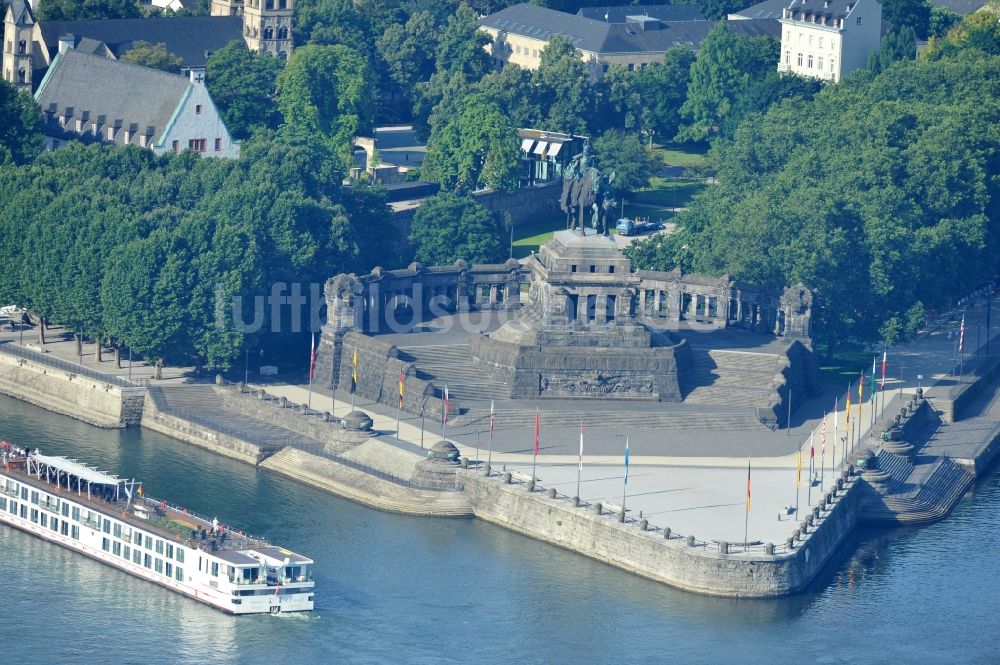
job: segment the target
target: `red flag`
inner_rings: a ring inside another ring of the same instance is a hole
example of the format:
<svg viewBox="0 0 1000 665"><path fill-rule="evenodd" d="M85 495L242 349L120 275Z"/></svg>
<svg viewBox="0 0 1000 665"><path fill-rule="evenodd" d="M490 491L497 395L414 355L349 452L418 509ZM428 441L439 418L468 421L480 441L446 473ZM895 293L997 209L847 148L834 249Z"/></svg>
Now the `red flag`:
<svg viewBox="0 0 1000 665"><path fill-rule="evenodd" d="M886 377L887 363L887 351L884 351L881 369L881 377L880 390L884 390L885 381Z"/></svg>
<svg viewBox="0 0 1000 665"><path fill-rule="evenodd" d="M747 487L746 509L748 513L750 512L751 500L751 472L750 461L748 458L748 464Z"/></svg>
<svg viewBox="0 0 1000 665"><path fill-rule="evenodd" d="M311 348L310 357L309 378L311 382L314 377L314 373L316 361L317 352L315 342L315 333L311 333Z"/></svg>
<svg viewBox="0 0 1000 665"><path fill-rule="evenodd" d="M540 433L540 411L536 405L535 424L534 453L535 456L537 456L539 451Z"/></svg>
<svg viewBox="0 0 1000 665"><path fill-rule="evenodd" d="M963 314L960 325L960 331L958 347L958 352L962 353L964 349L965 322L965 315Z"/></svg>

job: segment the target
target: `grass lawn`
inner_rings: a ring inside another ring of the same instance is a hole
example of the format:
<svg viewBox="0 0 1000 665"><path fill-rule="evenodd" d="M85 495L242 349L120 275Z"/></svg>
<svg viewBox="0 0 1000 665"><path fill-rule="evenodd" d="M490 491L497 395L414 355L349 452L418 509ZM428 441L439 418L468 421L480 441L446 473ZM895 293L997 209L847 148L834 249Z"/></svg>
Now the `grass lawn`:
<svg viewBox="0 0 1000 665"><path fill-rule="evenodd" d="M825 344L817 346L818 358L820 362L820 372L823 382L829 385L842 387L846 390L849 383L855 382L860 375L862 370L867 370L869 375L873 356L869 353L864 351L860 345L848 343L841 343L835 351L832 364L825 364Z"/></svg>
<svg viewBox="0 0 1000 665"><path fill-rule="evenodd" d="M634 193L628 198L629 202L641 203L663 207L685 207L694 195L704 190L708 186L702 181L686 181L657 177L653 177L649 188Z"/></svg>
<svg viewBox="0 0 1000 665"><path fill-rule="evenodd" d="M709 144L687 144L665 143L663 144L654 144L654 150L666 164L683 167L704 166L708 161L707 154L709 150Z"/></svg>
<svg viewBox="0 0 1000 665"><path fill-rule="evenodd" d="M168 518L164 516L157 516L147 520L148 524L173 534L178 535L183 539L189 538L193 529L191 525L185 524Z"/></svg>
<svg viewBox="0 0 1000 665"><path fill-rule="evenodd" d="M514 227L513 244L513 258L522 258L530 255L532 250L537 250L541 245L550 240L556 231L565 228L565 216L561 214L527 224Z"/></svg>

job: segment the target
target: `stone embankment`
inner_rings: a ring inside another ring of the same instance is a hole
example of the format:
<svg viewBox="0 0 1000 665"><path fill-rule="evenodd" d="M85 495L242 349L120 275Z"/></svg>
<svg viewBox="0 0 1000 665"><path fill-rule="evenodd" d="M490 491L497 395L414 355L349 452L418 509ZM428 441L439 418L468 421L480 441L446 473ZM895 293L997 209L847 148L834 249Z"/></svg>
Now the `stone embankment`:
<svg viewBox="0 0 1000 665"><path fill-rule="evenodd" d="M90 370L85 367L48 357L44 354L11 344L0 344L0 393L102 428L121 428L138 425L141 420L146 388L117 377Z"/></svg>
<svg viewBox="0 0 1000 665"><path fill-rule="evenodd" d="M478 471L461 471L460 477L476 517L542 541L579 553L638 575L689 591L715 596L761 598L782 596L804 590L831 558L858 522L857 480L849 476L839 479L788 540L780 544L751 544L746 553L742 544L706 542L649 525L646 520L625 519L621 513L608 513L600 504L580 505L573 499L523 483L515 483L509 474L487 476Z"/></svg>

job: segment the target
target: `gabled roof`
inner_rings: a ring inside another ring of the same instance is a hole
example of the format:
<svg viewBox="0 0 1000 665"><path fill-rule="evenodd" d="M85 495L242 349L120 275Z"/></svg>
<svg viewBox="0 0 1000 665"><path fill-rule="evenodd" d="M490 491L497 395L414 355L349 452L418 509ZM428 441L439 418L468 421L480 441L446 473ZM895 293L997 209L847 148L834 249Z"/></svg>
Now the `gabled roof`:
<svg viewBox="0 0 1000 665"><path fill-rule="evenodd" d="M681 21L706 20L698 6L693 4L683 4L671 5L629 5L588 7L580 8L576 15L594 20L611 23L625 23L628 16L645 16L663 21Z"/></svg>
<svg viewBox="0 0 1000 665"><path fill-rule="evenodd" d="M34 23L35 19L29 3L24 0L10 0L9 7L12 13L12 19L14 23L23 23L25 17L31 20L26 23ZM6 11L1 13L5 18Z"/></svg>
<svg viewBox="0 0 1000 665"><path fill-rule="evenodd" d="M643 29L631 23L608 23L523 3L507 8L480 20L480 26L495 29L499 31L545 41L559 34L566 36L577 49L598 54L645 53L661 53L675 47L698 48L717 23L707 20L696 20L661 22L655 29ZM780 26L775 20L765 21L731 21L730 26L735 32L751 36L765 35L780 36Z"/></svg>
<svg viewBox="0 0 1000 665"><path fill-rule="evenodd" d="M143 134L149 137L148 145L152 146L155 138L162 136L174 113L192 85L188 78L125 62L87 54L71 49L57 56L35 94L35 99L42 111L55 117L67 115L67 130L77 118L86 118L87 123L98 122L98 134L104 139L108 126L132 131L134 143L138 143L138 135ZM113 142L120 144L124 142L123 132L117 132Z"/></svg>
<svg viewBox="0 0 1000 665"><path fill-rule="evenodd" d="M746 8L737 12L729 14L729 19L781 19L784 8L787 8L791 0L764 0L764 1Z"/></svg>
<svg viewBox="0 0 1000 665"><path fill-rule="evenodd" d="M234 16L192 16L149 18L67 21L44 21L39 24L43 39L52 56L57 52L59 38L64 35L72 35L105 43L116 58L120 57L134 48L135 42L142 41L152 44L164 43L169 52L181 58L183 67L204 67L209 54L220 49L233 40L243 40L243 18Z"/></svg>
<svg viewBox="0 0 1000 665"><path fill-rule="evenodd" d="M987 4L985 0L930 0L930 4L935 7L946 9L963 16L971 14L981 9Z"/></svg>

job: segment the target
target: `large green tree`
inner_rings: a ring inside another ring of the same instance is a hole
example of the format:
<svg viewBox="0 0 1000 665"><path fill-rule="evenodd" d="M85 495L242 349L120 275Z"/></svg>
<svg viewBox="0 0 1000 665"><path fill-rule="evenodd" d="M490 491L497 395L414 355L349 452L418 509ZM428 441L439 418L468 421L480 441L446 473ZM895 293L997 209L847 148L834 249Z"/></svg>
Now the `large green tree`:
<svg viewBox="0 0 1000 665"><path fill-rule="evenodd" d="M696 59L691 68L686 100L679 111L684 123L677 135L678 140L700 141L718 136L722 130L723 123L744 90L755 81L765 78L774 68L778 58L779 46L777 40L769 37L748 38L734 33L727 28L725 23L720 23L710 33L699 49Z"/></svg>
<svg viewBox="0 0 1000 665"><path fill-rule="evenodd" d="M349 155L351 138L359 134L371 131L374 112L372 98L371 75L364 58L346 46L307 45L296 50L277 79L278 105L288 127L303 134L320 136L327 140L331 148L347 160Z"/></svg>
<svg viewBox="0 0 1000 665"><path fill-rule="evenodd" d="M36 9L37 18L42 21L136 18L142 16L137 3L132 0L45 0Z"/></svg>
<svg viewBox="0 0 1000 665"><path fill-rule="evenodd" d="M621 193L631 192L648 186L652 175L658 165L658 161L649 148L636 134L613 129L594 140L593 145L599 168L605 172L614 171L615 175L613 186L615 190Z"/></svg>
<svg viewBox="0 0 1000 665"><path fill-rule="evenodd" d="M132 48L122 56L120 60L175 74L179 74L183 62L181 58L168 51L164 43L153 44L140 40L134 43Z"/></svg>
<svg viewBox="0 0 1000 665"><path fill-rule="evenodd" d="M43 119L40 111L28 93L20 93L8 82L0 80L0 165L11 162L18 164L26 163L38 155L43 149L42 131L43 127Z"/></svg>
<svg viewBox="0 0 1000 665"><path fill-rule="evenodd" d="M276 81L281 68L281 62L269 53L254 54L248 50L243 40L236 40L210 55L206 69L206 84L223 117L231 134L238 139L247 138L255 127L277 128L281 121L276 100Z"/></svg>
<svg viewBox="0 0 1000 665"><path fill-rule="evenodd" d="M411 229L410 240L414 248L416 260L428 265L446 265L461 259L476 263L495 263L504 259L503 226L492 213L468 195L459 195L449 192L442 192L437 195L425 200L415 213Z"/></svg>
<svg viewBox="0 0 1000 665"><path fill-rule="evenodd" d="M484 95L476 94L463 99L457 114L435 125L428 143L428 151L421 170L422 177L438 182L446 189L465 190L483 186L498 190L508 190L517 187L520 162L516 129L501 109Z"/></svg>
<svg viewBox="0 0 1000 665"><path fill-rule="evenodd" d="M585 134L588 130L588 120L593 104L589 74L577 51L568 38L561 34L550 39L541 53L539 67L535 71L532 78L538 100L542 107L541 129L566 133Z"/></svg>

